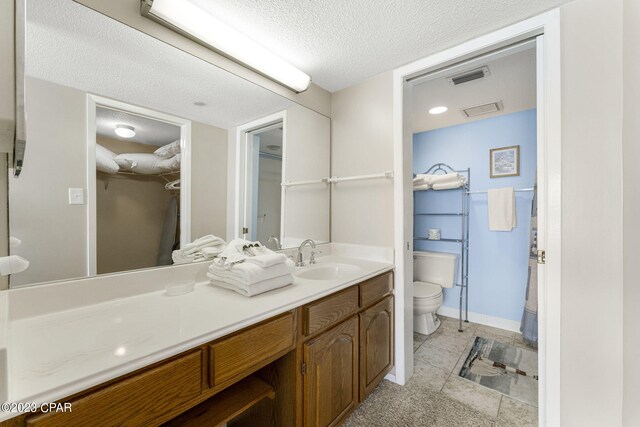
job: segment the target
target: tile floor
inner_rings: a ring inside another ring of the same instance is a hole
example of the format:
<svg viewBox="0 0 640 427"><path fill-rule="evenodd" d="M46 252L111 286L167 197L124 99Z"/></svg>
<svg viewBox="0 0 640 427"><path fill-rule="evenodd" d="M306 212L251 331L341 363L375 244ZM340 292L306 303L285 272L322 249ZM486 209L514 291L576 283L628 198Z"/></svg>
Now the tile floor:
<svg viewBox="0 0 640 427"><path fill-rule="evenodd" d="M463 324L464 333L457 332L458 322L454 319L440 316L442 324L438 330L429 336L414 333L414 376L402 387L385 380L359 407L345 422L345 426L483 426L504 427L508 426L527 427L537 426L537 408L462 378L457 375L471 348L472 340L476 335L533 350L523 342L520 334L504 330L471 323Z"/></svg>

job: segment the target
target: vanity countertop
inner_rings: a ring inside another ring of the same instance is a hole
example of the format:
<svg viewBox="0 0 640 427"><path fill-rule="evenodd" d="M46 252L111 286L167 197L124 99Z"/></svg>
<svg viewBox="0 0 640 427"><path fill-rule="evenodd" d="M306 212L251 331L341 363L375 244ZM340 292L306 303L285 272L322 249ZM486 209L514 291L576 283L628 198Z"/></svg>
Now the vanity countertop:
<svg viewBox="0 0 640 427"><path fill-rule="evenodd" d="M202 282L197 283L194 291L185 295L169 297L162 290L9 321L6 339L9 358L8 375L8 402L51 402L144 367L330 294L392 269L393 264L336 256L319 258L318 264L330 262L348 263L360 267L357 273L333 280L305 280L297 277L292 285L249 298ZM0 420L18 415L0 412Z"/></svg>

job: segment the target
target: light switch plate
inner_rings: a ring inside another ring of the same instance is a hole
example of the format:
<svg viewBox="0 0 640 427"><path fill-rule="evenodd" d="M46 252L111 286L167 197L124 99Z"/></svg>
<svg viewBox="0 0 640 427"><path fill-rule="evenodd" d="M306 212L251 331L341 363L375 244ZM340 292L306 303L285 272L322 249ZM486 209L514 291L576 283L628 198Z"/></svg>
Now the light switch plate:
<svg viewBox="0 0 640 427"><path fill-rule="evenodd" d="M70 188L68 189L69 193L69 205L83 205L84 203L84 189L82 188Z"/></svg>

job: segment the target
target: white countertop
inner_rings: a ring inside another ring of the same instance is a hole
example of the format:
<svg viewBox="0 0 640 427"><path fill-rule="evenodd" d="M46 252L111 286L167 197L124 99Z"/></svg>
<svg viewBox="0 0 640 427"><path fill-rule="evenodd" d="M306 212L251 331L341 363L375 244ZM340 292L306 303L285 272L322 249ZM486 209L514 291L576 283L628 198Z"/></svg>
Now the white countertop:
<svg viewBox="0 0 640 427"><path fill-rule="evenodd" d="M358 272L340 279L325 281L296 279L292 285L250 298L202 282L197 284L193 292L180 296L166 296L164 290L151 292L55 312L9 320L6 341L8 353L8 402L48 402L57 400L190 349L309 302L315 300L392 269L392 264L338 256L326 256L318 259L318 264L333 262L347 263L359 267ZM17 415L0 412L0 421Z"/></svg>

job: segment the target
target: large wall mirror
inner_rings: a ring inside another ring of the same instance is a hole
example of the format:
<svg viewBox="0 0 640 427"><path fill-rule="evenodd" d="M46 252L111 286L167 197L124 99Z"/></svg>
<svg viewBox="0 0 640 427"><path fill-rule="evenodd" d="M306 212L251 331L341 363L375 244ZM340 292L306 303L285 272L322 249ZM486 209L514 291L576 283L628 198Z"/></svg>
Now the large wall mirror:
<svg viewBox="0 0 640 427"><path fill-rule="evenodd" d="M10 253L28 259L30 268L9 278L11 287L174 264L171 252L202 236L213 235L226 240L236 237L258 240L273 248L293 247L308 237L320 242L329 242L329 185L322 180L330 174L330 118L320 114L73 1L28 0L25 11L25 77L26 143L23 167L18 177L9 169L9 217ZM289 185L309 181L309 185Z"/></svg>

